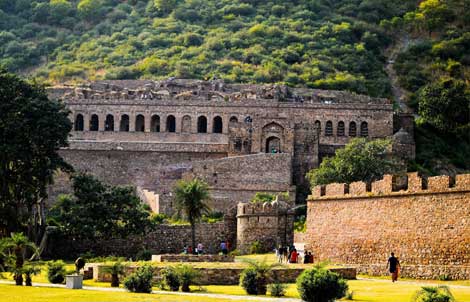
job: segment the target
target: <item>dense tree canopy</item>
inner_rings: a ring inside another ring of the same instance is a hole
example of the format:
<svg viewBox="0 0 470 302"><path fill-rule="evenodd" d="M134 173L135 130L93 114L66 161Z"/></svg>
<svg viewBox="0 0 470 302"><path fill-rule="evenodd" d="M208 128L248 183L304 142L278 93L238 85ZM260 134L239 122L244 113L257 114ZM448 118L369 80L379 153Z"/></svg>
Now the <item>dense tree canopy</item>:
<svg viewBox="0 0 470 302"><path fill-rule="evenodd" d="M380 52L391 41L384 30L378 26L380 20L402 15L416 6L415 1L357 0L330 1L322 0L271 1L215 0L139 0L127 1L115 0L36 0L32 1L0 1L0 61L12 70L27 70L45 80L56 82L90 79L119 79L180 77L205 79L216 77L232 82L282 82L292 85L307 85L311 87L330 89L344 89L376 96L388 96L391 90L383 68L385 60Z"/></svg>
<svg viewBox="0 0 470 302"><path fill-rule="evenodd" d="M68 118L68 113L63 104L57 101L49 100L43 88L35 84L30 83L0 68L0 235L16 231L28 231L28 236L35 237L34 229L39 225L46 225L41 219L42 206L44 199L47 195L46 188L51 183L54 170L69 168L58 153L58 149L67 145L67 139L71 128L71 124Z"/></svg>
<svg viewBox="0 0 470 302"><path fill-rule="evenodd" d="M379 179L385 174L396 172L398 167L396 162L390 157L389 152L391 142L387 140L377 140L369 141L364 138L356 138L346 145L344 149L337 150L334 157L324 159L320 165L320 167L309 172L307 176L310 180L311 186L321 185L331 183L350 183L356 181L371 181Z"/></svg>
<svg viewBox="0 0 470 302"><path fill-rule="evenodd" d="M130 235L144 234L150 225L150 210L136 195L133 187L116 187L107 185L92 176L84 174L78 174L73 177L73 195L62 195L52 209L49 216L50 222L58 225L64 234L73 239L89 239L96 240L110 238L124 238Z"/></svg>

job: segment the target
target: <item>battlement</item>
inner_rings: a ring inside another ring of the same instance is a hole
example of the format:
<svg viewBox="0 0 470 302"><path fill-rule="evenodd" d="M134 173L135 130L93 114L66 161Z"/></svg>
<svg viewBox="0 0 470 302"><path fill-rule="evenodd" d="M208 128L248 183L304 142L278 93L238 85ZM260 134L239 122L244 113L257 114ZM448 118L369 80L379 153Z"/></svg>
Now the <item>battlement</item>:
<svg viewBox="0 0 470 302"><path fill-rule="evenodd" d="M349 184L343 183L334 183L326 185L317 186L312 189L312 194L309 200L336 198L370 197L380 195L410 194L423 193L442 193L460 191L470 191L470 174L464 174L458 175L454 178L446 175L423 178L420 177L416 171L403 176L384 175L383 179L371 183L361 182L354 182Z"/></svg>
<svg viewBox="0 0 470 302"><path fill-rule="evenodd" d="M271 215L275 216L285 213L289 214L293 214L294 212L291 205L281 195L277 195L275 200L271 203L267 202L263 203L254 203L250 202L246 203L239 203L237 206L237 217L254 216L260 216Z"/></svg>

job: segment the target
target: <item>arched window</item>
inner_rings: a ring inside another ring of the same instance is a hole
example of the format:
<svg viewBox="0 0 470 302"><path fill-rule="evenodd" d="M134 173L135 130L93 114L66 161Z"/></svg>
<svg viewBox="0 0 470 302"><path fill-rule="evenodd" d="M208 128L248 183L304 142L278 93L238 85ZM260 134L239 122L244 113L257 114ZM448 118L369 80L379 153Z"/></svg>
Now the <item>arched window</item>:
<svg viewBox="0 0 470 302"><path fill-rule="evenodd" d="M154 132L160 132L160 117L157 115L153 115L151 119L151 131Z"/></svg>
<svg viewBox="0 0 470 302"><path fill-rule="evenodd" d="M229 123L237 123L238 122L238 118L236 116L232 116L231 118L230 116Z"/></svg>
<svg viewBox="0 0 470 302"><path fill-rule="evenodd" d="M99 129L99 119L98 115L94 114L91 116L90 123L90 131L98 131Z"/></svg>
<svg viewBox="0 0 470 302"><path fill-rule="evenodd" d="M349 136L352 137L356 137L357 135L357 129L356 124L353 120L351 123L350 121L349 128Z"/></svg>
<svg viewBox="0 0 470 302"><path fill-rule="evenodd" d="M189 115L185 115L182 119L182 125L181 132L184 133L191 133L192 128L192 124L191 117Z"/></svg>
<svg viewBox="0 0 470 302"><path fill-rule="evenodd" d="M339 121L341 122L338 122L337 131L337 136L340 137L345 136L345 125L343 121Z"/></svg>
<svg viewBox="0 0 470 302"><path fill-rule="evenodd" d="M368 123L366 122L362 122L361 125L360 133L361 137L368 137Z"/></svg>
<svg viewBox="0 0 470 302"><path fill-rule="evenodd" d="M316 120L314 124L316 129L317 129L318 134L320 135L321 133L321 122L318 120Z"/></svg>
<svg viewBox="0 0 470 302"><path fill-rule="evenodd" d="M136 116L135 125L135 131L140 132L144 132L145 130L145 117L141 114L140 114Z"/></svg>
<svg viewBox="0 0 470 302"><path fill-rule="evenodd" d="M333 136L333 125L331 121L327 121L326 123L325 130L325 136Z"/></svg>
<svg viewBox="0 0 470 302"><path fill-rule="evenodd" d="M106 117L105 124L105 131L114 131L114 116L110 114L109 113Z"/></svg>
<svg viewBox="0 0 470 302"><path fill-rule="evenodd" d="M121 116L120 126L119 130L123 132L128 132L129 130L129 116L126 114L125 114Z"/></svg>
<svg viewBox="0 0 470 302"><path fill-rule="evenodd" d="M272 136L273 137L269 137L266 141L266 153L280 153L281 151L281 142L279 138L278 137Z"/></svg>
<svg viewBox="0 0 470 302"><path fill-rule="evenodd" d="M77 114L76 119L75 117L74 130L77 131L83 131L84 129L84 118L82 114Z"/></svg>
<svg viewBox="0 0 470 302"><path fill-rule="evenodd" d="M205 116L201 116L199 117L198 118L197 127L198 133L207 133L207 118Z"/></svg>
<svg viewBox="0 0 470 302"><path fill-rule="evenodd" d="M169 115L167 118L166 125L166 131L169 132L175 132L176 130L176 120L174 116L173 115Z"/></svg>
<svg viewBox="0 0 470 302"><path fill-rule="evenodd" d="M221 117L219 116L215 116L213 120L213 133L222 133L223 131L223 122Z"/></svg>

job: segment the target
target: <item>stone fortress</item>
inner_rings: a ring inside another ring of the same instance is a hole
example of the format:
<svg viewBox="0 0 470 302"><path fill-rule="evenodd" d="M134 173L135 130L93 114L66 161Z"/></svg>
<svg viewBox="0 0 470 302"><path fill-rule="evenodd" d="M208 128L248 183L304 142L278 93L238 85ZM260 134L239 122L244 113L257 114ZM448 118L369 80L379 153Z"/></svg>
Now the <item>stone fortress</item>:
<svg viewBox="0 0 470 302"><path fill-rule="evenodd" d="M343 146L353 137L383 138L396 136L394 147L404 157L414 157L413 127L408 116L394 116L392 101L343 92L295 88L277 85L227 84L218 80L210 81L170 79L163 81L103 81L75 87L54 87L49 90L50 97L62 99L71 112L70 117L74 125L69 147L61 151L62 156L78 170L90 172L102 180L115 185L135 185L142 198L158 213L172 214L172 188L176 180L196 175L208 182L212 191L212 207L218 211L226 212L240 201L249 201L256 192L290 192L290 202L294 201L298 192L297 201L305 200L308 186L305 177L306 172L318 166L322 158L334 154L335 150ZM67 192L68 180L59 175L50 192L51 200L59 193Z"/></svg>

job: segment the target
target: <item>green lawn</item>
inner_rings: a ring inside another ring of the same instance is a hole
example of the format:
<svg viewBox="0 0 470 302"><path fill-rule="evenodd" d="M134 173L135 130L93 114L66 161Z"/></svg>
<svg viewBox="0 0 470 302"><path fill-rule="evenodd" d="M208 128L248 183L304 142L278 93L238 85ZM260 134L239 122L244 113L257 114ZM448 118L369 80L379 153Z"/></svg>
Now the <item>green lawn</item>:
<svg viewBox="0 0 470 302"><path fill-rule="evenodd" d="M0 301L21 302L108 302L133 302L131 301L140 302L154 301L171 302L228 302L233 300L217 298L178 296L172 295L138 294L123 292L108 292L84 290L73 290L58 288L26 287L25 286L3 285L0 284Z"/></svg>

